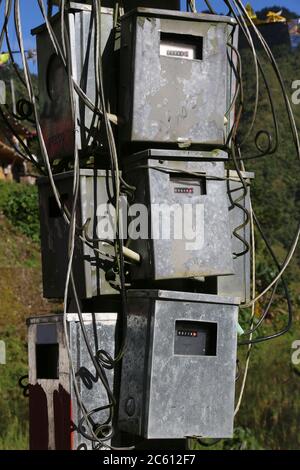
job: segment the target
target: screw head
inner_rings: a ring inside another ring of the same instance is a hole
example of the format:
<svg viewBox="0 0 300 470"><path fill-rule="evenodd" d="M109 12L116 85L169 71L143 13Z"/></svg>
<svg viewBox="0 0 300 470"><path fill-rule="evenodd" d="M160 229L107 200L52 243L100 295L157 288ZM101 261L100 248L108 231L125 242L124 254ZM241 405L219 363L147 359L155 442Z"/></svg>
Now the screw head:
<svg viewBox="0 0 300 470"><path fill-rule="evenodd" d="M135 412L135 401L133 397L129 397L126 402L125 405L125 410L128 416L133 416Z"/></svg>

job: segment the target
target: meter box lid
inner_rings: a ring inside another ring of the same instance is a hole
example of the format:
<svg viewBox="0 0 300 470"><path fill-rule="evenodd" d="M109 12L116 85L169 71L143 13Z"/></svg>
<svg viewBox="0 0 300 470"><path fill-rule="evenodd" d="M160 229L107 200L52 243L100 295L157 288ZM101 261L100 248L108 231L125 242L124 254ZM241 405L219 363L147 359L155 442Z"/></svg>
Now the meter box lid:
<svg viewBox="0 0 300 470"><path fill-rule="evenodd" d="M120 136L124 145L144 145L154 142L162 146L166 145L181 146L203 145L218 146L225 145L231 126L232 116L229 112L235 89L235 79L231 63L235 63L234 53L227 45L228 41L236 42L236 34L231 34L237 23L232 17L139 8L121 17L120 116L123 122Z"/></svg>

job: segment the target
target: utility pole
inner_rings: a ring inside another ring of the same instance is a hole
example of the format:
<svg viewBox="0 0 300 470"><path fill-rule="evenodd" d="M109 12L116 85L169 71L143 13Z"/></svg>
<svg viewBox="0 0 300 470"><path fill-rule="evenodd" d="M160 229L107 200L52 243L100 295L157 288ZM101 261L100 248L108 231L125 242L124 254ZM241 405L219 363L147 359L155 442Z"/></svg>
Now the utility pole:
<svg viewBox="0 0 300 470"><path fill-rule="evenodd" d="M104 1L102 12L95 12L102 25L90 20L95 11L86 2L67 9L65 27L70 36L68 64L75 86L70 85L63 58L57 55L46 24L35 29L39 65L40 121L50 165L60 159L66 171L39 179L43 290L45 298L66 298L65 314L29 319L29 372L31 415L31 448L102 449L107 445L125 446L133 444L138 448L184 448L186 436L231 437L233 432L238 320L239 303L248 299L250 290L250 254L244 247L250 236L245 211L239 210L230 192L238 194L239 205L249 206L249 195L235 171L229 175L226 167L229 157L226 146L231 137L234 120L233 99L236 89L234 48L237 44L237 24L232 17L196 13L195 2L189 2L193 12L181 12L179 1L158 2L154 1L124 1L125 15L119 17L115 28L115 11ZM49 425L43 434L36 416L41 410ZM57 36L61 39L61 23L58 17L51 22ZM237 243L233 235L237 227L245 228ZM78 154L80 167L71 158ZM244 175L248 186L253 175ZM90 37L90 23L94 28Z"/></svg>

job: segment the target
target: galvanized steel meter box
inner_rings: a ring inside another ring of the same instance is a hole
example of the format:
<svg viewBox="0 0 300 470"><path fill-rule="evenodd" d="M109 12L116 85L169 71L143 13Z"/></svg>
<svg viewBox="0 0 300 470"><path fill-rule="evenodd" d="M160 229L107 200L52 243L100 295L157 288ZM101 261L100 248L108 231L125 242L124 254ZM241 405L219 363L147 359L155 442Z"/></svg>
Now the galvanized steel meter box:
<svg viewBox="0 0 300 470"><path fill-rule="evenodd" d="M79 136L76 143L80 152L91 153L91 149L96 147L94 140L99 144L101 139L96 127L90 134L89 129L93 122L93 113L78 96L74 88L70 88L67 72L60 57L56 53L45 24L32 31L36 35L38 63L38 76L40 103L40 118L43 135L50 160L60 159L74 155L75 143L75 136L77 132ZM91 12L91 6L78 3L71 2L70 7L65 14L65 27L70 43L70 63L72 78L83 90L92 103L99 101L96 94L95 73L95 27ZM116 110L115 91L116 84L113 79L116 77L114 60L113 9L102 8L101 15L101 51L103 64L104 84L106 98L111 110ZM62 35L60 15L58 14L51 18L51 25L60 45L62 48ZM71 103L72 99L76 104L76 116L73 120Z"/></svg>
<svg viewBox="0 0 300 470"><path fill-rule="evenodd" d="M69 227L56 202L49 179L42 176L38 181L39 199L39 206L41 229L42 270L43 274L43 293L46 298L63 298L68 262L68 233ZM111 257L114 252L114 247L102 242L87 245L80 238L76 237L75 249L73 266L79 298L83 299L94 297L101 294L106 295L116 294L117 292L106 279L106 272L113 268L114 263ZM77 212L77 224L80 228L90 219L88 234L91 238L96 238L97 216L97 209L100 204L108 204L112 188L111 173L107 170L99 170L95 172L90 169L81 169L80 174L80 185ZM73 190L73 172L67 172L55 175L54 179L61 196L61 201L66 208L70 210ZM101 255L94 250L93 246L105 254Z"/></svg>

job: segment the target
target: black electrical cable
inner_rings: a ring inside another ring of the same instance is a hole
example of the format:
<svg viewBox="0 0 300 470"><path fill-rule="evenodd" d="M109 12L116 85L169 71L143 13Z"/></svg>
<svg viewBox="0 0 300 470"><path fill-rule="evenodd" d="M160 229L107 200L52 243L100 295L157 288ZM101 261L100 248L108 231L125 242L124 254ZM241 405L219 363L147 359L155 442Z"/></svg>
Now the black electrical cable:
<svg viewBox="0 0 300 470"><path fill-rule="evenodd" d="M244 95L243 90L242 81L240 78L240 102L238 114L238 117L232 128L232 132L230 137L232 142L231 156L233 160L236 171L240 180L242 184L243 192L237 199L233 200L230 189L228 192L229 198L233 207L236 207L244 212L245 216L245 221L233 230L233 235L237 238L244 244L245 248L242 252L233 254L237 257L245 255L249 251L250 247L246 239L240 236L238 232L246 227L250 220L249 211L241 204L238 202L245 200L248 192L248 188L246 183L240 170L238 164L236 157L236 151L239 151L236 148L236 137L238 126L239 120L242 112L243 106ZM237 69L236 71L241 77L242 73L242 67L241 58L239 53L236 47L232 44L228 43L228 45L235 53L237 57Z"/></svg>
<svg viewBox="0 0 300 470"><path fill-rule="evenodd" d="M230 116L239 97L243 92L242 88L241 71L239 73L236 66L235 68L235 64L232 56L229 55L229 52L227 48L227 56L229 64L231 67L234 73L236 80L237 86L233 97L229 107L224 116L230 120ZM238 52L236 48L234 47L232 43L228 42L227 46L233 50ZM230 137L231 133L230 131L227 141L226 146L230 140ZM241 60L239 56L240 62L238 65L239 68L241 68ZM233 34L230 36L233 36L234 32Z"/></svg>
<svg viewBox="0 0 300 470"><path fill-rule="evenodd" d="M37 117L35 104L34 99L35 99L34 95L32 91L32 85L30 79L29 73L27 67L27 63L24 55L24 51L21 34L19 19L19 0L16 0L15 5L15 22L16 26L17 36L22 54L22 57L25 69L25 77L29 92L32 99L36 116ZM76 157L75 161L77 170L73 172L76 183L76 195L73 202L72 211L70 222L70 235L71 233L71 227L73 227L72 230L74 230L76 221L76 213L75 209L76 205L76 199L78 195L78 181L79 181L77 173L79 169L78 162L78 157ZM39 125L38 123L37 128L41 144L42 142L42 149L50 176L51 176L51 169L49 163L47 152L44 143ZM69 66L69 57L67 57L68 63L66 64L68 72L70 71ZM69 72L68 75L71 85L71 75ZM75 152L77 156L77 147L75 144ZM72 108L73 115L75 115L74 110Z"/></svg>
<svg viewBox="0 0 300 470"><path fill-rule="evenodd" d="M252 119L251 120L250 126L246 134L247 138L251 133L256 119L259 100L259 70L256 51L252 37L248 29L243 17L239 17L232 8L232 11L235 19L244 33L247 39L250 49L252 53L255 71L256 82L255 97L255 101ZM236 125L238 128L240 118L241 116L241 112L239 112L237 121ZM231 8L229 1L224 0L226 5Z"/></svg>
<svg viewBox="0 0 300 470"><path fill-rule="evenodd" d="M237 258L245 255L250 251L250 246L248 242L244 237L239 234L240 231L245 229L245 227L249 224L250 220L250 215L248 209L242 204L240 204L240 201L245 201L248 192L248 188L246 192L242 185L243 192L237 199L233 199L232 194L233 191L230 188L230 183L228 180L227 187L227 191L228 197L233 208L235 207L242 211L244 215L244 221L238 226L233 229L233 236L239 240L245 247L242 251L237 253L235 252L232 254Z"/></svg>
<svg viewBox="0 0 300 470"><path fill-rule="evenodd" d="M97 89L96 76L96 69L95 71L95 103L94 101L95 108L92 115L90 124L85 137L87 147L88 146L93 146L97 147L99 144L97 137L101 135L97 130L99 126L100 122L100 116L95 109L99 108L99 94ZM84 57L84 62L83 71L87 68L88 64L85 62L89 60L89 51L91 46L92 34L94 27L95 20L94 19L94 15L91 15L89 29L89 36L88 36L86 49L87 51L85 59ZM84 88L86 77L84 72L79 82L82 89ZM84 102L84 110L86 106ZM95 53L94 58L95 60Z"/></svg>
<svg viewBox="0 0 300 470"><path fill-rule="evenodd" d="M117 405L113 394L110 388L103 364L98 360L97 354L93 353L88 337L84 322L83 316L81 310L76 288L74 278L73 272L71 272L71 283L77 311L79 317L81 328L86 346L94 367L106 391L110 403L100 408L103 410L108 410L109 415L105 422L97 425L98 428L102 426L108 426L110 421L112 421L113 417L113 408ZM88 416L92 416L96 411L92 409L88 414ZM93 436L89 436L90 441L94 439ZM88 438L86 434L85 433L85 437ZM99 411L99 408L95 409ZM101 441L103 439L99 438ZM82 418L85 420L85 417Z"/></svg>
<svg viewBox="0 0 300 470"><path fill-rule="evenodd" d="M256 147L260 152L260 154L248 156L243 156L242 161L258 159L270 155L274 154L278 150L279 140L279 127L278 120L276 114L274 101L273 96L260 60L261 59L257 58L260 73L261 73L265 85L269 100L274 127L275 133L275 142L272 146L273 140L272 136L269 131L261 130L256 134L255 139L255 143ZM242 75L241 70L238 75L238 80L240 84L241 102L241 106L243 107L244 100L243 97ZM262 148L259 144L259 140L264 134L267 138L268 142L267 148ZM239 65L240 70L242 61L239 52L232 44L228 44L237 54ZM227 139L227 146L231 139L233 127ZM237 161L241 158L236 157ZM242 146L239 144L240 148Z"/></svg>
<svg viewBox="0 0 300 470"><path fill-rule="evenodd" d="M42 0L37 0L42 14L45 21L45 25L48 33L53 47L57 55L61 60L64 67L67 73L67 67L66 58L62 50L60 42L56 36L46 14ZM71 78L74 88L74 89L78 96L91 111L96 112L99 116L103 118L103 112L100 108L95 106L88 97L72 76ZM67 32L65 28L63 23L62 27L64 31L64 36L68 37L67 36ZM113 120L110 114L110 120L111 118L116 125L116 115ZM96 98L97 100L97 93Z"/></svg>
<svg viewBox="0 0 300 470"><path fill-rule="evenodd" d="M246 12L245 8L239 0L232 0L237 6L240 10L250 22L253 28L254 32L258 38L266 53L274 71L276 75L281 88L287 111L289 119L292 132L293 138L296 148L298 158L300 158L300 151L299 138L297 132L297 128L293 114L292 110L282 77L270 48L265 40L251 19ZM223 0L226 1L228 4L228 0Z"/></svg>
<svg viewBox="0 0 300 470"><path fill-rule="evenodd" d="M16 106L17 115L13 114L13 116L17 119L21 121L26 120L31 123L35 125L35 121L30 117L33 115L33 107L31 102L26 99L22 98L17 101Z"/></svg>
<svg viewBox="0 0 300 470"><path fill-rule="evenodd" d="M92 104L80 86L72 78L70 63L70 54L67 34L64 23L64 14L65 0L61 1L61 13L62 51L58 45L58 39L49 34L63 62L68 74L70 92L72 96L74 88L79 98L87 107L93 111L93 125L89 128L90 133L96 120L99 131L103 126L105 133L109 151L114 196L117 208L121 192L120 188L130 194L134 194L134 189L128 185L119 174L114 138L107 112L103 85L101 51L101 1L93 0L93 16L95 20L95 59L96 103ZM260 70L265 83L271 107L276 135L276 141L274 145L271 133L265 130L259 131L255 137L255 144L260 155L241 158L241 148L247 140L254 127L257 111L255 105L250 129L246 135L246 139L240 144L237 139L237 132L243 108L243 99L241 99L238 115L230 135L232 141L231 154L235 167L244 189L243 195L235 201L237 206L247 193L247 186L238 164L244 160L253 159L268 155L275 152L278 146L278 123L271 91L265 74L255 50L247 23L247 18L243 12L244 8L240 1L232 2L241 14L235 13L230 1L224 0L233 15L237 17L241 28L243 30L252 50L256 71ZM107 436L97 437L86 434L96 447L103 444L107 437L113 435L113 428L107 423L95 423L93 417L98 412L108 409L110 414L109 418L111 421L114 405L114 397L110 389L104 369L111 369L122 358L126 345L127 313L127 301L125 281L125 265L123 253L123 241L120 235L120 228L118 219L115 246L116 259L118 264L121 285L123 333L120 350L114 359L103 349L98 349L95 353L88 348L97 372L107 392L109 404L87 412L87 417L93 424L96 434L103 434ZM257 338L251 341L238 343L241 344L251 344L272 339L281 335L288 331L292 323L292 314L290 300L283 276L281 275L280 279L284 286L288 305L288 324L286 328L279 332L264 338ZM75 212L78 194L79 170L79 164L75 162L74 179L75 184L73 205L70 220L70 235L76 224L76 216ZM295 144L299 155L299 143L295 130L295 122L283 84L282 90L286 105ZM281 86L282 84L280 73L268 47L260 33L256 33L264 48L271 62ZM6 11L4 23L0 36L0 45L7 32L7 24L11 7L11 0L6 0ZM253 331L257 329L265 318L273 300L279 280L273 286L273 291L267 308ZM24 54L24 49L20 40L20 34L17 16L15 12L15 23L20 50ZM277 266L280 274L283 268L278 262L270 245L268 248ZM72 270L71 272L71 283L74 295L78 298ZM240 69L238 88L241 95L242 74ZM84 425L85 415L80 422L80 429L85 432ZM267 146L260 145L262 138L267 138ZM285 260L293 253L293 243ZM25 78L24 82L28 88L25 65ZM36 120L38 127L38 134L40 134L38 119L36 114ZM245 225L243 224L235 230L240 231ZM238 93L235 93L233 105L237 99ZM207 6L212 10L210 2L206 1ZM80 316L80 306L78 300L78 311ZM83 329L84 325L82 317L81 325ZM31 88L29 96L33 97ZM247 250L238 255L246 254ZM264 240L264 235L258 227ZM241 210L246 209L240 205ZM18 7L18 1L14 4ZM111 434L105 434L109 430ZM240 240L239 235L234 233Z"/></svg>
<svg viewBox="0 0 300 470"><path fill-rule="evenodd" d="M279 337L285 334L290 330L292 326L293 318L292 304L289 292L285 280L283 276L281 276L281 280L285 293L288 309L288 321L286 327L280 331L271 335L266 336L257 338L250 340L240 341L237 345L244 345L255 344L274 339ZM253 211L253 217L256 225L264 241L266 246L274 261L279 271L282 269L273 250L263 230L255 213Z"/></svg>
<svg viewBox="0 0 300 470"><path fill-rule="evenodd" d="M96 25L95 30L96 51L98 52L98 58L96 55L97 80L97 84L99 88L101 105L103 110L104 124L109 146L109 153L111 161L111 168L114 185L114 190L116 198L120 197L116 190L119 183L114 180L116 176L116 170L115 165L118 165L115 146L113 141L114 139L110 124L107 117L105 100L103 82L101 50L101 1L93 0L93 6L95 14L95 21ZM123 242L120 231L119 223L118 221L116 229L116 256L119 257L119 273L121 289L122 309L122 338L119 352L114 360L115 363L122 359L124 352L126 343L127 331L127 316L128 312L127 303L127 298L125 280L125 267L123 251ZM118 209L117 208L116 213L117 221L119 218ZM103 360L107 365L107 360L103 356Z"/></svg>
<svg viewBox="0 0 300 470"><path fill-rule="evenodd" d="M19 378L18 383L19 387L22 389L22 393L25 398L28 398L29 396L29 383L24 384L23 382L26 381L28 381L29 377L28 375L24 375Z"/></svg>
<svg viewBox="0 0 300 470"><path fill-rule="evenodd" d="M236 137L238 126L237 124L243 108L244 94L243 89L242 80L241 77L238 81L238 86L240 93L240 102L237 122L235 123L229 136L233 144L231 152L231 156L233 160L237 174L242 184L243 193L236 199L233 199L231 194L229 182L228 183L228 195L232 206L237 208L243 212L245 216L243 223L233 229L233 236L239 240L246 247L241 252L237 253L233 253L235 257L240 257L246 255L250 248L250 246L247 240L238 233L245 228L248 224L250 220L249 212L240 202L245 200L248 192L248 187L245 181L239 168L235 153ZM236 55L237 59L237 66L236 68L232 62L232 66L237 76L240 77L242 76L242 63L241 58L239 52L233 44L229 43L226 45L229 46Z"/></svg>
<svg viewBox="0 0 300 470"><path fill-rule="evenodd" d="M47 15L49 19L52 16L53 6L52 0L48 0L47 5Z"/></svg>

